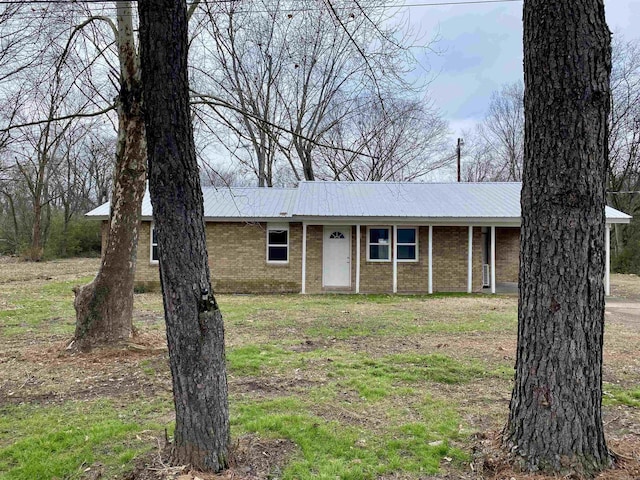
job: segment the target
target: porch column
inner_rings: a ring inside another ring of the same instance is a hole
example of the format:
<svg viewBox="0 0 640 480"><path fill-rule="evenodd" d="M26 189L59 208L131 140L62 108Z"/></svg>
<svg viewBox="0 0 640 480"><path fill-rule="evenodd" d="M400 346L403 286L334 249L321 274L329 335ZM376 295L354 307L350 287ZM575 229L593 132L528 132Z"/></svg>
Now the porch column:
<svg viewBox="0 0 640 480"><path fill-rule="evenodd" d="M473 263L473 226L469 226L468 229L468 260L467 258L468 263L467 276L468 276L467 283L467 293L472 293L473 289L473 267L472 269Z"/></svg>
<svg viewBox="0 0 640 480"><path fill-rule="evenodd" d="M491 293L494 294L496 293L495 266L496 268L496 230L495 226L491 226L491 263L490 267L491 277Z"/></svg>
<svg viewBox="0 0 640 480"><path fill-rule="evenodd" d="M303 222L302 227L302 266L301 271L302 269L301 289L301 293L304 294L306 293L306 268L307 246L307 224Z"/></svg>
<svg viewBox="0 0 640 480"><path fill-rule="evenodd" d="M355 285L355 289L356 293L360 293L360 275L361 241L361 227L358 223L356 226L356 262Z"/></svg>
<svg viewBox="0 0 640 480"><path fill-rule="evenodd" d="M397 241L397 225L393 224L393 230L392 241L390 246L392 249L393 276L393 294L397 293L397 247L396 249Z"/></svg>
<svg viewBox="0 0 640 480"><path fill-rule="evenodd" d="M429 224L428 245L428 293L431 294L433 293L433 267L432 256L433 244L432 240L433 234L433 226Z"/></svg>
<svg viewBox="0 0 640 480"><path fill-rule="evenodd" d="M610 291L610 235L611 225L606 223L605 232L605 273L604 280L605 296L610 296L611 292Z"/></svg>

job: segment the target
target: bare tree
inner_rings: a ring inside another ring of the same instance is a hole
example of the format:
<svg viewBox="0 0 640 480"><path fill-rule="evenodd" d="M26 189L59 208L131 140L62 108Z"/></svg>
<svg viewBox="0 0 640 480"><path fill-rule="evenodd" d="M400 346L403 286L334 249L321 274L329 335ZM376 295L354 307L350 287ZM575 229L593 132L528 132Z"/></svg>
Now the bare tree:
<svg viewBox="0 0 640 480"><path fill-rule="evenodd" d="M452 155L442 154L447 133L447 126L437 111L428 107L425 101L416 101L390 97L385 100L384 108L377 101L366 98L356 104L357 115L340 115L341 119L336 124L326 135L326 141L331 145L318 147L314 160L318 177L335 180L388 181L410 181L415 180L451 162Z"/></svg>
<svg viewBox="0 0 640 480"><path fill-rule="evenodd" d="M608 141L607 126L610 104L610 78L611 64L610 33L606 24L603 0L575 0L571 2L548 2L544 0L524 0L525 140L522 198L522 220L519 286L518 337L515 382L503 439L505 447L519 459L526 469L572 472L589 475L611 465L612 458L606 446L602 418L602 357L604 322L605 203Z"/></svg>
<svg viewBox="0 0 640 480"><path fill-rule="evenodd" d="M345 2L327 2L323 7L310 0L300 2L258 0L252 3L238 4L233 2L205 5L206 14L199 43L198 66L194 75L197 102L207 106L197 110L202 121L216 119L224 128L213 131L234 157L255 173L259 185L272 185L277 182L274 172L285 173L282 166L289 165L293 181L316 179L317 149L345 149L349 143L356 146L345 157L358 153L365 157L364 149L359 152L354 139L346 139L338 130L356 122L365 105L369 116L373 112L380 117L387 114L386 102L390 110L385 122L390 126L396 113L393 104L409 103L422 89L405 81L404 74L413 63L398 26L382 28L390 8L382 2L368 2L366 6ZM399 90L407 94L401 99L392 93ZM436 123L442 123L439 118L431 118ZM334 142L342 137L342 144Z"/></svg>
<svg viewBox="0 0 640 480"><path fill-rule="evenodd" d="M176 425L171 454L171 463L209 471L220 471L228 466L229 426L223 320L212 290L206 245L203 203L190 114L187 62L188 40L185 2L181 0L139 0L145 119L148 139L150 191L158 238L160 270L176 417Z"/></svg>
<svg viewBox="0 0 640 480"><path fill-rule="evenodd" d="M99 271L91 283L75 290L76 327L74 337L75 348L89 349L97 345L115 343L128 340L132 334L133 292L141 205L145 190L146 170L146 141L142 111L142 91L138 52L134 36L133 11L130 1L117 1L116 5L117 11L117 26L109 18L100 16L90 17L73 30L78 32L85 26L98 21L106 23L113 32L119 65L119 91L116 103L118 118L118 133L113 190L107 238Z"/></svg>
<svg viewBox="0 0 640 480"><path fill-rule="evenodd" d="M609 155L608 202L616 208L635 215L640 207L640 137L640 46L637 40L630 41L618 40L613 42L612 53L613 51L611 82L612 98L609 135ZM623 226L615 224L614 229L614 251L620 254L626 242L623 233Z"/></svg>

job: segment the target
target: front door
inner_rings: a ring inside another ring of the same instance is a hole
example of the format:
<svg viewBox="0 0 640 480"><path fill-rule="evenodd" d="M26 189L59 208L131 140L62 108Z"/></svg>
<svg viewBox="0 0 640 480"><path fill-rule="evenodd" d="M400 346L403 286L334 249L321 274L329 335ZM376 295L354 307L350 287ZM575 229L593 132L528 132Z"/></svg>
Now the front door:
<svg viewBox="0 0 640 480"><path fill-rule="evenodd" d="M351 226L325 226L323 238L323 287L350 287L351 283L350 254L351 246Z"/></svg>

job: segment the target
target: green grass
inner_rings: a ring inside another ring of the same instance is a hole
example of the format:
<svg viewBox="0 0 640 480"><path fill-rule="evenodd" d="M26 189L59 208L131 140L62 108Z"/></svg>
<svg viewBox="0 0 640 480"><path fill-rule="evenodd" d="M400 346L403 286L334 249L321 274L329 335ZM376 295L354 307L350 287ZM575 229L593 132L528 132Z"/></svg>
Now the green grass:
<svg viewBox="0 0 640 480"><path fill-rule="evenodd" d="M72 281L47 283L33 291L26 291L22 289L14 289L3 294L10 307L5 310L0 310L0 334L9 336L35 332L53 334L67 334L73 331L73 319L75 315L73 304L74 295L72 290L74 286L90 282L93 277L86 277Z"/></svg>
<svg viewBox="0 0 640 480"><path fill-rule="evenodd" d="M227 353L228 366L230 373L240 376L255 376L265 372L269 367L273 367L281 365L284 358L291 356L291 352L289 352L277 347L269 345L247 345L247 346L231 349Z"/></svg>
<svg viewBox="0 0 640 480"><path fill-rule="evenodd" d="M394 472L429 474L436 473L445 456L458 461L464 461L468 458L462 451L451 444L451 440L459 438L458 429L459 419L455 411L442 403L426 400L420 407L422 417L420 423L399 423L382 434L359 427L348 425L332 420L327 420L313 413L313 407L296 397L284 397L266 401L239 404L232 415L232 426L237 433L254 432L264 436L291 439L300 450L289 463L283 473L284 479L371 479Z"/></svg>
<svg viewBox="0 0 640 480"><path fill-rule="evenodd" d="M135 456L149 449L151 445L137 435L144 430L152 429L159 430L163 427L150 420L157 411L170 408L170 402L154 400L150 402L116 405L108 401L82 402L66 402L61 405L40 405L24 404L0 408L0 474L1 480L25 480L55 478L78 479L85 468L98 461L104 464L107 472L114 473L123 471L123 466L128 466Z"/></svg>
<svg viewBox="0 0 640 480"><path fill-rule="evenodd" d="M608 405L625 405L631 407L640 407L640 388L624 389L612 384L605 384L604 387L603 404Z"/></svg>

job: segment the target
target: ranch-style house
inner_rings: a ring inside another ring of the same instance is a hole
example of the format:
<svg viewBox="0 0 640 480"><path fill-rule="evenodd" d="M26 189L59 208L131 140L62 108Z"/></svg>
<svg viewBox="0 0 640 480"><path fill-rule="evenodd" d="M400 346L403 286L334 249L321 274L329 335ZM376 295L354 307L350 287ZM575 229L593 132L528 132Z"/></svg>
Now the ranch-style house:
<svg viewBox="0 0 640 480"><path fill-rule="evenodd" d="M412 293L496 291L496 284L518 282L521 183L448 183L330 182L300 182L298 188L203 188L204 209L209 260L215 292L246 293L275 293L288 292L311 293L336 292L367 293ZM150 289L159 288L157 252L158 247L154 233L151 204L148 191L143 201L135 284ZM609 231L612 223L629 223L632 217L607 206L606 211L606 259L605 290L609 295ZM109 204L104 204L86 215L103 221L103 243L109 214Z"/></svg>

